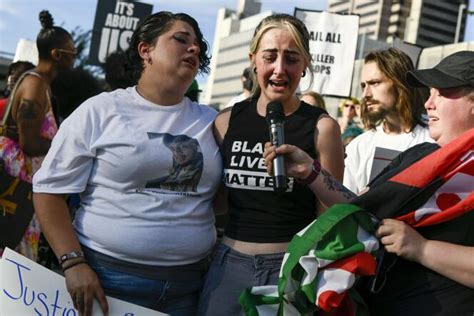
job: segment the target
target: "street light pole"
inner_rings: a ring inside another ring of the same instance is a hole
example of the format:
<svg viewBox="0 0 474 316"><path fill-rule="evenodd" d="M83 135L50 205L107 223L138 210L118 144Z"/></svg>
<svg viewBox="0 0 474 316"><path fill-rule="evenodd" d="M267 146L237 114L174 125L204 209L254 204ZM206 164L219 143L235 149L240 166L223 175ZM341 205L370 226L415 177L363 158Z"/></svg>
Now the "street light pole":
<svg viewBox="0 0 474 316"><path fill-rule="evenodd" d="M462 14L465 9L466 9L466 5L467 4L463 3L459 5L458 16L457 21L455 35L454 43L458 43L459 41L460 32L462 19Z"/></svg>

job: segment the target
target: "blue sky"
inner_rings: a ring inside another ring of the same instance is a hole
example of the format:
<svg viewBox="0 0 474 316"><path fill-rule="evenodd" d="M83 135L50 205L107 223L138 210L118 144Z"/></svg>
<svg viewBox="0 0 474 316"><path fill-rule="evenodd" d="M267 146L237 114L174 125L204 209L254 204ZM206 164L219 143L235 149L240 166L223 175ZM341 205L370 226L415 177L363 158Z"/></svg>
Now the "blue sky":
<svg viewBox="0 0 474 316"><path fill-rule="evenodd" d="M0 51L14 53L18 39L23 38L34 40L40 28L38 13L43 9L49 9L55 20L55 24L71 30L78 26L85 30L92 30L97 0L0 0ZM184 12L193 16L199 23L205 38L212 44L214 33L216 15L219 8L226 7L234 10L238 0L140 0L143 2L153 4L153 12L164 10L175 12ZM327 2L323 0L261 0L262 6L262 11L271 10L277 12L293 14L295 7L318 10L323 10L327 8ZM474 41L474 16L470 16L467 27L466 40ZM474 10L474 0L470 0L470 10Z"/></svg>

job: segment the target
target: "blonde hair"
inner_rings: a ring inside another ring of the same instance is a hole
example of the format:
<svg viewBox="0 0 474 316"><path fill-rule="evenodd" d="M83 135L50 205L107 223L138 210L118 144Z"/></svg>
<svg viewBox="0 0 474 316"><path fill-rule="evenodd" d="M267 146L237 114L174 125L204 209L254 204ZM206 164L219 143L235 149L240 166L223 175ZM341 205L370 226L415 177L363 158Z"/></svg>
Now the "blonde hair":
<svg viewBox="0 0 474 316"><path fill-rule="evenodd" d="M283 29L288 30L303 56L306 70L311 75L311 85L314 77L311 66L312 58L309 48L309 33L305 25L300 20L293 16L286 14L274 14L263 19L256 28L252 39L250 43L250 52L254 55L257 53L261 39L266 32L272 29ZM251 96L257 98L260 94L261 90L257 80L255 77L255 65L253 65L252 74L254 84L251 92Z"/></svg>
<svg viewBox="0 0 474 316"><path fill-rule="evenodd" d="M354 97L350 97L346 99L344 99L340 102L339 109L341 112L344 107L346 103L351 102L355 105L360 105L360 101L356 98Z"/></svg>
<svg viewBox="0 0 474 316"><path fill-rule="evenodd" d="M319 93L312 91L308 91L302 94L301 93L300 99L305 96L309 96L313 98L316 102L316 106L326 110L326 107L325 102L323 98Z"/></svg>

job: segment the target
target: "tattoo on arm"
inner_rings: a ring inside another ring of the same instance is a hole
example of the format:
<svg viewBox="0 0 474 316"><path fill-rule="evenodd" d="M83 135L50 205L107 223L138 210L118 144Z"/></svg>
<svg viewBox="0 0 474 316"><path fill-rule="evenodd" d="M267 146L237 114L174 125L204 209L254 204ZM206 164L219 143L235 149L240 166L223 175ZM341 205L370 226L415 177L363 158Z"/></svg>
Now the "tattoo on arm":
<svg viewBox="0 0 474 316"><path fill-rule="evenodd" d="M28 100L24 99L22 100L21 100L18 108L18 112L17 116L19 120L23 119L24 120L30 120L38 118L41 113L41 109L42 109L41 105L36 102L32 100Z"/></svg>
<svg viewBox="0 0 474 316"><path fill-rule="evenodd" d="M328 172L324 170L321 170L321 174L323 175L323 181L326 186L330 191L334 191L341 192L343 195L348 201L356 197L357 195L352 192L345 187L338 181Z"/></svg>

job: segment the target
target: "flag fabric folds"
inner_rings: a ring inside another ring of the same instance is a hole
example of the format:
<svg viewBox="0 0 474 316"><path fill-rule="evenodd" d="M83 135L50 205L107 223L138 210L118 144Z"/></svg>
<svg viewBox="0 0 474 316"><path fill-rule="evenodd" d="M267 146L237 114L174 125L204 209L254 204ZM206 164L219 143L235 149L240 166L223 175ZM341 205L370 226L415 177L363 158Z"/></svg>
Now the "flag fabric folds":
<svg viewBox="0 0 474 316"><path fill-rule="evenodd" d="M319 309L318 316L330 311L332 315L364 315L367 311L363 309L363 302L352 287L357 277L375 274L376 262L373 255L380 245L374 235L376 222L369 211L375 212L383 218L395 218L415 227L429 226L446 222L474 209L474 129L471 129L450 143L425 156L416 156L416 148L409 154L415 157L397 167L396 158L392 164L392 170L387 172L387 180L372 188L365 194L355 199L352 204L335 205L324 212L321 216L295 236L290 243L282 264L278 286L263 286L245 290L241 295L240 302L246 314L250 316L273 315L300 315L310 314Z"/></svg>
<svg viewBox="0 0 474 316"><path fill-rule="evenodd" d="M351 302L360 300L355 292L347 292L353 285L358 275L374 275L376 266L375 258L372 254L377 250L379 245L377 240L373 235L375 228L375 221L369 213L354 205L340 204L330 208L311 224L294 236L283 259L278 286L262 286L249 289L243 292L240 298L240 302L247 315L255 316L268 315L299 315L310 314L318 308L328 312L341 305L354 312L357 306Z"/></svg>

